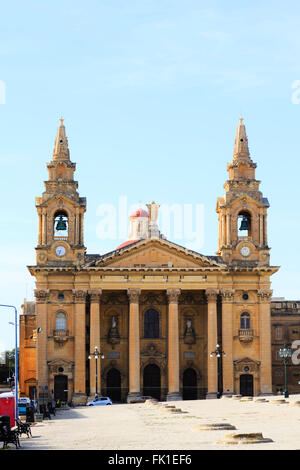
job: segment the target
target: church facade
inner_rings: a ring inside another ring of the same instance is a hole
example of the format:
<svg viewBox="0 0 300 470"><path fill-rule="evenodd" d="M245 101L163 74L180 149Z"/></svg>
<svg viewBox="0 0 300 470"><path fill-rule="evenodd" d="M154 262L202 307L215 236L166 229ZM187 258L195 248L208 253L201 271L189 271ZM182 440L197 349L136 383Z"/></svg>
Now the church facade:
<svg viewBox="0 0 300 470"><path fill-rule="evenodd" d="M149 395L164 400L214 398L220 393L227 394L259 395L272 393L271 324L271 277L279 268L271 265L267 235L267 212L269 203L259 190L260 181L255 180L255 165L250 156L245 126L241 117L236 132L232 162L227 165L228 179L224 185L225 195L217 200L219 231L219 244L217 254L206 256L171 242L161 235L157 222L159 205L153 202L147 205L147 210L140 209L131 214L129 239L111 252L101 255L87 255L83 237L86 200L78 194L78 184L74 179L75 164L71 161L65 129L62 118L58 128L52 159L47 165L50 177L45 183L45 192L35 200L39 222L38 243L36 247L36 265L27 267L36 280L34 338L36 351L33 377L26 378L41 399L53 398L80 404L96 393L111 397L113 401L134 401L141 395ZM21 346L21 377L25 377L28 364L26 348ZM20 386L23 393L28 393L24 379Z"/></svg>

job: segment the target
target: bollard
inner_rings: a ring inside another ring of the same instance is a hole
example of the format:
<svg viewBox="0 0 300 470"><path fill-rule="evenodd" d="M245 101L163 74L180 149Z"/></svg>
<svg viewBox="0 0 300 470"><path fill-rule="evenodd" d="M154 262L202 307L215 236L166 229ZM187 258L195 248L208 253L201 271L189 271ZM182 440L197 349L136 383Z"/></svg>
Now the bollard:
<svg viewBox="0 0 300 470"><path fill-rule="evenodd" d="M197 425L192 428L193 431L206 431L225 430L236 430L236 427L232 425L229 423L213 423L211 424L203 424Z"/></svg>
<svg viewBox="0 0 300 470"><path fill-rule="evenodd" d="M227 434L225 437L224 441L218 441L217 444L226 444L230 445L245 444L256 444L260 443L273 442L273 440L268 438L264 438L262 434L263 433L240 433L236 434L232 433L234 434Z"/></svg>

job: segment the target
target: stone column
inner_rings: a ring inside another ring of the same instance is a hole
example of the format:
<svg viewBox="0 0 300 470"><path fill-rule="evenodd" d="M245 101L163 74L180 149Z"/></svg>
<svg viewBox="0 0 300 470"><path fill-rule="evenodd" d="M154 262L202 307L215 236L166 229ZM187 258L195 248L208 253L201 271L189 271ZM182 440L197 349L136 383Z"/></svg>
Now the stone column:
<svg viewBox="0 0 300 470"><path fill-rule="evenodd" d="M38 397L41 403L49 398L48 366L47 362L48 358L48 331L47 304L49 297L49 290L35 290L36 304L36 324L38 332L37 332L36 355L36 369L37 391Z"/></svg>
<svg viewBox="0 0 300 470"><path fill-rule="evenodd" d="M232 395L234 392L234 379L233 356L233 310L234 294L234 290L229 289L222 292L222 349L226 355L226 356L222 358L223 387L223 395Z"/></svg>
<svg viewBox="0 0 300 470"><path fill-rule="evenodd" d="M140 289L128 289L127 293L129 298L129 393L127 399L127 403L133 400L137 397L141 395L140 390L140 338L139 315L139 303Z"/></svg>
<svg viewBox="0 0 300 470"><path fill-rule="evenodd" d="M267 236L267 215L265 214L263 218L264 222L264 245L266 246L268 245Z"/></svg>
<svg viewBox="0 0 300 470"><path fill-rule="evenodd" d="M75 405L84 405L86 402L86 361L87 357L86 350L86 292L82 290L73 290L74 308L74 336L75 342L74 360L75 364L74 371L74 387L72 400Z"/></svg>
<svg viewBox="0 0 300 470"><path fill-rule="evenodd" d="M260 352L260 395L268 395L272 394L272 370L271 347L271 313L270 313L272 290L258 290L259 308L259 320Z"/></svg>
<svg viewBox="0 0 300 470"><path fill-rule="evenodd" d="M227 246L231 244L231 215L229 214L227 214L226 219L227 238Z"/></svg>
<svg viewBox="0 0 300 470"><path fill-rule="evenodd" d="M259 215L260 231L260 246L263 246L264 244L264 234L263 236L264 232L263 219L263 215L261 214Z"/></svg>
<svg viewBox="0 0 300 470"><path fill-rule="evenodd" d="M83 221L84 217L84 213L81 211L79 215L79 219L80 223L79 221L80 231L80 237L79 244L82 245L83 245L84 241L84 226L83 228L84 224Z"/></svg>
<svg viewBox="0 0 300 470"><path fill-rule="evenodd" d="M77 245L81 244L79 242L80 235L79 237L79 211L78 206L75 211L74 227L74 231L75 243Z"/></svg>
<svg viewBox="0 0 300 470"><path fill-rule="evenodd" d="M41 211L39 210L38 214L39 220L39 224L38 241L38 242L39 247L42 243L42 239L43 225L43 217Z"/></svg>
<svg viewBox="0 0 300 470"><path fill-rule="evenodd" d="M100 299L102 291L98 290L96 291L89 291L90 297L90 354L94 353L96 345L100 353L101 352L100 335ZM90 364L90 396L95 396L96 390L96 361L95 356L91 355ZM101 360L100 355L97 361L97 372L98 380L97 389L98 395L101 395Z"/></svg>
<svg viewBox="0 0 300 470"><path fill-rule="evenodd" d="M207 344L208 362L207 375L208 373L207 382L207 394L206 398L216 398L218 390L218 358L214 355L210 357L211 352L216 350L217 340L218 342L217 329L217 291L212 289L208 289L204 292L206 293L208 308L207 335Z"/></svg>
<svg viewBox="0 0 300 470"><path fill-rule="evenodd" d="M182 398L180 394L179 371L179 337L178 314L178 300L180 293L180 289L167 289L167 295L169 304L168 313L168 390L167 401L177 400L181 400Z"/></svg>
<svg viewBox="0 0 300 470"><path fill-rule="evenodd" d="M222 215L222 246L224 247L226 244L226 228L225 219L225 215Z"/></svg>
<svg viewBox="0 0 300 470"><path fill-rule="evenodd" d="M42 243L44 246L47 242L47 215L45 210L42 210Z"/></svg>

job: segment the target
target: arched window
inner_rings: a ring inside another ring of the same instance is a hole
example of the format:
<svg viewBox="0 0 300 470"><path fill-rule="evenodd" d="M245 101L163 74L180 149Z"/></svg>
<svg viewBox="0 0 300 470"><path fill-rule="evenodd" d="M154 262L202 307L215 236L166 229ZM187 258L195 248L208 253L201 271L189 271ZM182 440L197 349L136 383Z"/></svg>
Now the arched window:
<svg viewBox="0 0 300 470"><path fill-rule="evenodd" d="M240 328L243 329L249 329L250 327L250 314L247 312L243 312L240 317Z"/></svg>
<svg viewBox="0 0 300 470"><path fill-rule="evenodd" d="M62 312L60 312L56 314L56 330L66 330L66 314Z"/></svg>
<svg viewBox="0 0 300 470"><path fill-rule="evenodd" d="M67 237L68 235L68 216L66 212L62 210L55 212L54 219L54 227L53 225L54 231L54 236L57 237Z"/></svg>
<svg viewBox="0 0 300 470"><path fill-rule="evenodd" d="M144 317L144 337L147 338L159 338L159 314L156 310L152 309L149 309L145 312Z"/></svg>
<svg viewBox="0 0 300 470"><path fill-rule="evenodd" d="M238 233L238 237L250 237L251 235L251 214L247 211L242 211L238 214L237 221L238 225L237 227Z"/></svg>

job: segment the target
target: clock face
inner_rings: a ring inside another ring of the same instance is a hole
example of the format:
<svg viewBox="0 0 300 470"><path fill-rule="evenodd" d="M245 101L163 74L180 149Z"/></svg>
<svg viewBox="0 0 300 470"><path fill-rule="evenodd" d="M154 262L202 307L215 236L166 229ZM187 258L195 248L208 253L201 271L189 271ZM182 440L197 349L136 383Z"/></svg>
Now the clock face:
<svg viewBox="0 0 300 470"><path fill-rule="evenodd" d="M250 255L251 251L249 247L247 246L243 246L240 251L241 255L245 257L248 257Z"/></svg>
<svg viewBox="0 0 300 470"><path fill-rule="evenodd" d="M61 257L65 255L66 251L65 247L63 246L57 246L56 249L56 255Z"/></svg>

